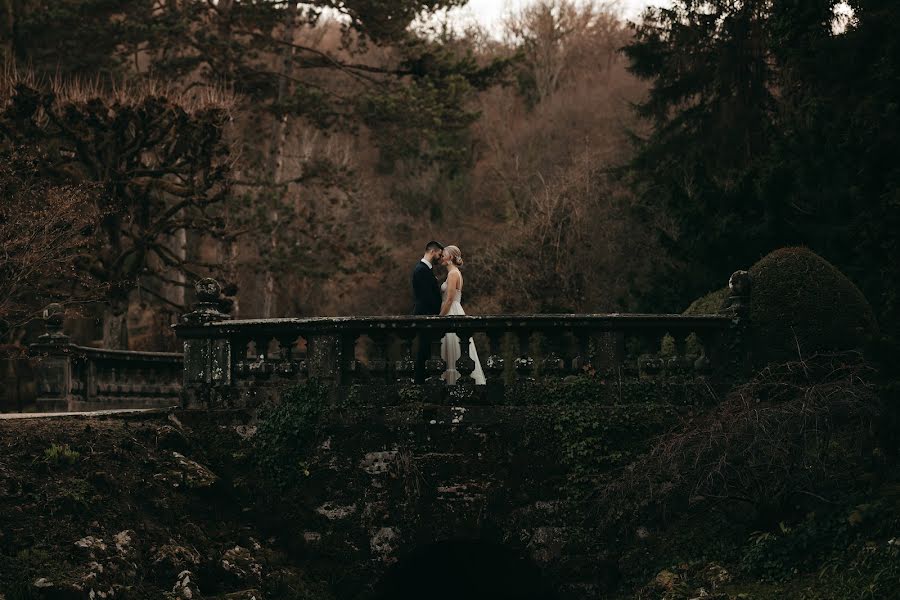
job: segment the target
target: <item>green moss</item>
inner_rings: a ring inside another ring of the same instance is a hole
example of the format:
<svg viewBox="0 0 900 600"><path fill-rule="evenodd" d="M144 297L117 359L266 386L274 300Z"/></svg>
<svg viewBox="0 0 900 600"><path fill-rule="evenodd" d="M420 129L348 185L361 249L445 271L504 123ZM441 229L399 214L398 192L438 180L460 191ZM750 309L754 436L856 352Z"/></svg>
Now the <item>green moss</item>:
<svg viewBox="0 0 900 600"><path fill-rule="evenodd" d="M685 315L693 315L716 314L721 311L725 301L728 297L729 289L725 287L718 290L713 291L697 299L689 305L687 309L682 313Z"/></svg>
<svg viewBox="0 0 900 600"><path fill-rule="evenodd" d="M805 248L783 248L770 253L749 269L753 283L750 318L754 360L759 364L806 357L819 352L850 350L862 347L866 338L878 330L872 308L860 291L851 281L827 261Z"/></svg>

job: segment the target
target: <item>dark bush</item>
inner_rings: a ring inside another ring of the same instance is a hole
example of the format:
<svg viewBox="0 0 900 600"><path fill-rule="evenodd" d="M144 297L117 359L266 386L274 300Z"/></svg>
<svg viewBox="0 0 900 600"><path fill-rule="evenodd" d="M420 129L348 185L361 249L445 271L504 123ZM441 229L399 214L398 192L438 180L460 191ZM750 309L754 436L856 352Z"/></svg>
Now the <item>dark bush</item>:
<svg viewBox="0 0 900 600"><path fill-rule="evenodd" d="M862 348L867 338L878 330L872 308L860 291L851 281L831 264L806 248L783 248L770 253L749 269L753 282L750 313L754 359L759 364L805 357L821 352L852 350Z"/></svg>
<svg viewBox="0 0 900 600"><path fill-rule="evenodd" d="M752 278L751 309L750 313L754 359L759 366L810 356L817 353L862 349L868 338L878 331L872 308L860 291L847 277L825 260L806 248L793 247L779 249L767 255L749 269ZM697 299L684 311L684 315L713 314L721 312L730 291L727 287L709 293Z"/></svg>

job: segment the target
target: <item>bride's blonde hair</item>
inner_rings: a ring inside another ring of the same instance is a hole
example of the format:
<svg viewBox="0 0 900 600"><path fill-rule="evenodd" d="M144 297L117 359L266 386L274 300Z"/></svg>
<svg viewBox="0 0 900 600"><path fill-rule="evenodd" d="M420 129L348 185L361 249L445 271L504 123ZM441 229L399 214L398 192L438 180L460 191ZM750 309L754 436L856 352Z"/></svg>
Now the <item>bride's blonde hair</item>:
<svg viewBox="0 0 900 600"><path fill-rule="evenodd" d="M462 266L464 262L462 258L460 249L456 245L445 246L444 250L450 257L451 262L458 267Z"/></svg>

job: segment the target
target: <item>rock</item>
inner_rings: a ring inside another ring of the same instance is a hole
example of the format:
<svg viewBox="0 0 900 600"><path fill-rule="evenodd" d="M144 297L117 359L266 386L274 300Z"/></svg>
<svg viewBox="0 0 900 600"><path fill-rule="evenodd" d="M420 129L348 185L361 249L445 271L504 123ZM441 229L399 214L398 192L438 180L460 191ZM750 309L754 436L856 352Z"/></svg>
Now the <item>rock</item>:
<svg viewBox="0 0 900 600"><path fill-rule="evenodd" d="M48 588L53 586L54 584L47 579L42 577L34 581L33 586L37 588Z"/></svg>
<svg viewBox="0 0 900 600"><path fill-rule="evenodd" d="M398 533L394 528L388 527L383 527L374 531L370 539L370 549L372 553L382 561L389 564L394 562L395 558L392 556L399 542L399 537Z"/></svg>
<svg viewBox="0 0 900 600"><path fill-rule="evenodd" d="M172 576L183 571L196 567L200 564L201 558L200 554L195 549L174 543L171 539L169 543L155 549L151 549L151 559L154 570L162 576Z"/></svg>
<svg viewBox="0 0 900 600"><path fill-rule="evenodd" d="M196 462L185 457L177 452L172 452L174 456L183 470L186 486L191 489L197 489L209 487L219 479L212 471Z"/></svg>
<svg viewBox="0 0 900 600"><path fill-rule="evenodd" d="M238 425L234 427L235 433L244 440L248 440L253 438L256 434L258 429L256 425Z"/></svg>
<svg viewBox="0 0 900 600"><path fill-rule="evenodd" d="M356 512L356 505L352 504L344 506L327 502L316 508L316 512L321 515L330 520L336 520L343 519L350 516Z"/></svg>
<svg viewBox="0 0 900 600"><path fill-rule="evenodd" d="M241 583L249 583L260 584L262 577L262 567L255 559L250 550L241 546L236 546L225 551L220 561L220 564L223 570Z"/></svg>
<svg viewBox="0 0 900 600"><path fill-rule="evenodd" d="M100 538L92 536L86 536L78 540L73 545L86 550L91 558L95 559L105 553L107 549L106 543Z"/></svg>
<svg viewBox="0 0 900 600"><path fill-rule="evenodd" d="M178 574L175 585L172 590L172 597L188 600L196 598L200 598L200 591L196 584L194 574L188 570L184 570Z"/></svg>
<svg viewBox="0 0 900 600"><path fill-rule="evenodd" d="M730 573L725 568L715 563L709 563L703 571L703 579L714 591L718 587L726 584L730 582L732 578Z"/></svg>
<svg viewBox="0 0 900 600"><path fill-rule="evenodd" d="M156 431L156 444L159 449L164 450L169 450L181 452L185 452L190 446L189 441L183 433L174 427L167 425L163 425Z"/></svg>
<svg viewBox="0 0 900 600"><path fill-rule="evenodd" d="M651 583L651 586L657 589L662 590L671 591L679 581L678 575L668 570L663 570L656 575Z"/></svg>
<svg viewBox="0 0 900 600"><path fill-rule="evenodd" d="M132 544L135 534L134 530L125 530L118 533L113 536L113 540L117 552L124 557L129 555L133 552Z"/></svg>

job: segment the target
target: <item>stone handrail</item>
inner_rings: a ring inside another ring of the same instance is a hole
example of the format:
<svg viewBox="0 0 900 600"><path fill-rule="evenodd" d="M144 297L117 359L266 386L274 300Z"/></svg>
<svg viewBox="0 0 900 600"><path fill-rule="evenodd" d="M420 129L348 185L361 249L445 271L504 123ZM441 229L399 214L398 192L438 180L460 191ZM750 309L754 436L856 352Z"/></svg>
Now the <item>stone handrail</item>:
<svg viewBox="0 0 900 600"><path fill-rule="evenodd" d="M364 385L370 394L395 394L398 388L434 401L500 402L511 388L539 381L577 377L594 377L617 382L663 378L719 383L744 377L749 365L745 333L749 303L749 279L743 271L732 276L728 310L723 314L693 316L629 314L346 317L230 320L218 310L219 285L213 280L198 281L199 306L174 328L185 344L184 399L187 407L253 407L276 395L281 388L313 378L343 395L355 386ZM455 366L461 376L456 385L447 385L441 377L447 366L441 358L441 336L450 332L458 334L462 353ZM472 375L475 366L467 351L470 344L475 342L488 385L476 387ZM668 336L670 349L663 353L661 343ZM425 353L414 350L423 344L429 345Z"/></svg>
<svg viewBox="0 0 900 600"><path fill-rule="evenodd" d="M181 402L183 359L180 353L143 352L100 349L73 344L62 329L62 306L51 304L44 312L47 332L29 347L29 353L36 358L37 410L42 412L77 411L129 408L152 408L178 406Z"/></svg>

